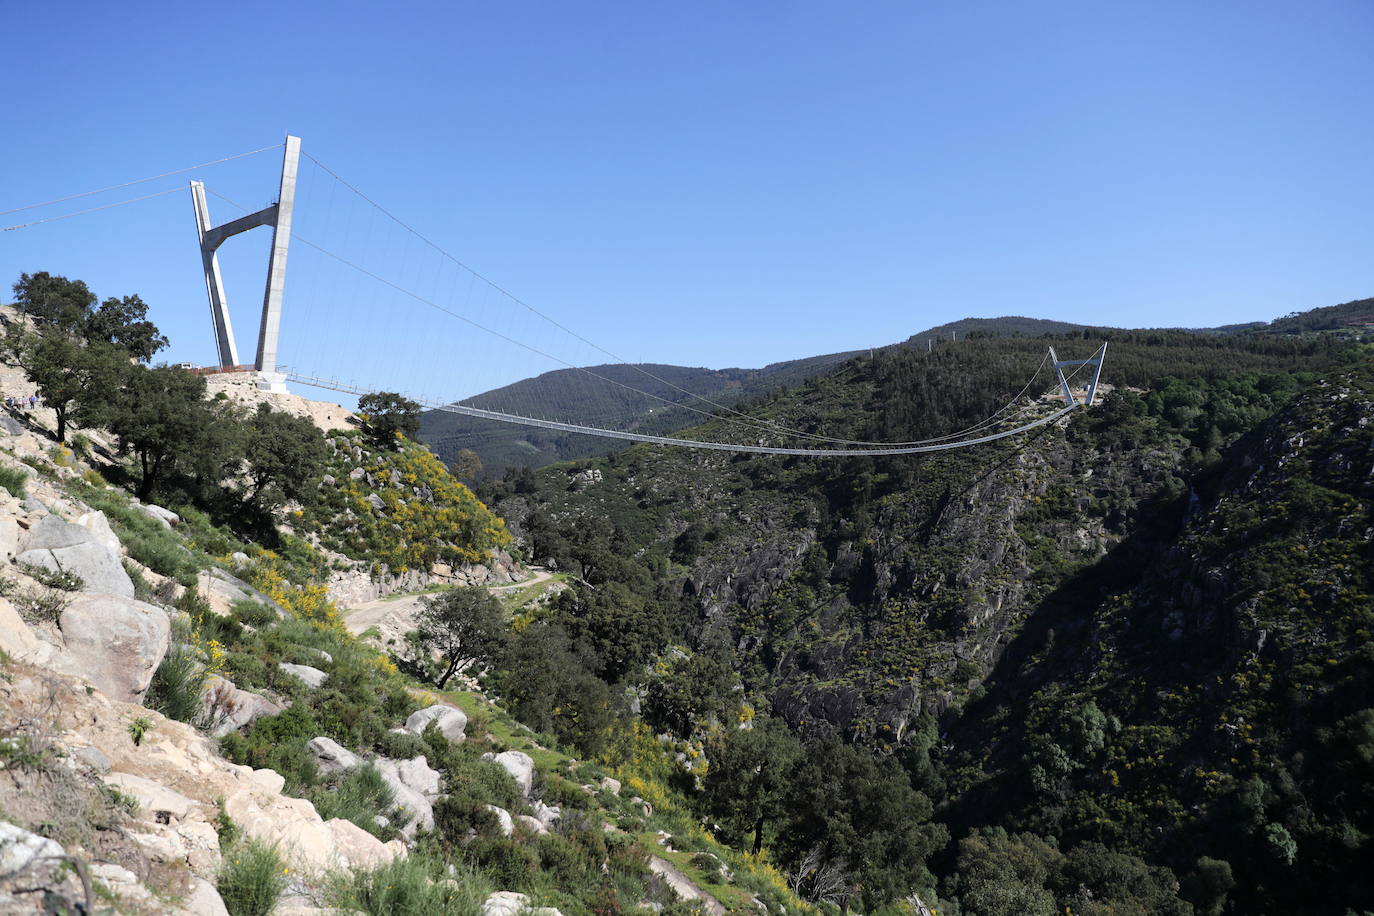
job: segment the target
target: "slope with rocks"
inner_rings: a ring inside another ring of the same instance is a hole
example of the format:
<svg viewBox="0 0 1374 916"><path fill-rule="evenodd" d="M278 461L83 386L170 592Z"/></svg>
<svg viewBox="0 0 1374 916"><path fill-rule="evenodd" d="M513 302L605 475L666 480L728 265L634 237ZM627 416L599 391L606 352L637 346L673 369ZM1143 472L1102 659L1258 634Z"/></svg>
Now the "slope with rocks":
<svg viewBox="0 0 1374 916"><path fill-rule="evenodd" d="M650 860L671 862L690 892L713 908L807 912L778 877L716 845L653 781L622 771L629 793L606 770L553 749L478 693L429 694L381 655L349 636L325 593L322 563L284 557L238 537L191 508L176 512L133 500L100 477L110 455L97 462L46 442L41 421L0 438L0 683L0 912L72 912L97 905L125 913L261 913L261 900L279 897L273 913L305 916L327 905L371 913L398 892L436 912L501 913L532 908L546 916L661 909L677 905L674 887L655 877ZM691 864L703 850L734 865L729 880ZM690 850L672 849L668 836L690 838Z"/></svg>

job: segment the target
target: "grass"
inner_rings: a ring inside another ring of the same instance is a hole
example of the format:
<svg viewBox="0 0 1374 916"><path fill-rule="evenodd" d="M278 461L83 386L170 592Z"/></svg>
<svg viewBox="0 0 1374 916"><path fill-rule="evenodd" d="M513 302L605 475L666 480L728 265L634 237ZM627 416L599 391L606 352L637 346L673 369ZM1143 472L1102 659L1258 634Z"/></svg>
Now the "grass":
<svg viewBox="0 0 1374 916"><path fill-rule="evenodd" d="M10 467L0 467L0 487L8 491L12 496L22 499L26 496L26 484L29 474L25 471Z"/></svg>
<svg viewBox="0 0 1374 916"><path fill-rule="evenodd" d="M286 886L288 873L275 846L253 839L237 842L225 857L216 886L230 916L269 916Z"/></svg>
<svg viewBox="0 0 1374 916"><path fill-rule="evenodd" d="M169 718L191 724L201 713L201 696L207 680L207 670L197 657L195 652L181 642L174 642L153 675L147 696L146 704Z"/></svg>
<svg viewBox="0 0 1374 916"><path fill-rule="evenodd" d="M514 584L508 591L499 592L498 596L509 614L516 616L528 605L542 596L559 583L567 582L572 577L566 573L554 573L549 579L524 586L517 587L518 583Z"/></svg>
<svg viewBox="0 0 1374 916"><path fill-rule="evenodd" d="M369 764L348 771L341 776L332 787L319 787L309 795L323 821L341 817L384 840L390 839L395 832L392 828L380 828L374 819L379 815L391 817L394 800L392 791L376 767Z"/></svg>
<svg viewBox="0 0 1374 916"><path fill-rule="evenodd" d="M372 871L360 870L336 873L331 879L327 893L329 905L343 912L358 912L372 916L478 916L492 887L483 876L457 865L451 873L441 865L419 854L399 858Z"/></svg>

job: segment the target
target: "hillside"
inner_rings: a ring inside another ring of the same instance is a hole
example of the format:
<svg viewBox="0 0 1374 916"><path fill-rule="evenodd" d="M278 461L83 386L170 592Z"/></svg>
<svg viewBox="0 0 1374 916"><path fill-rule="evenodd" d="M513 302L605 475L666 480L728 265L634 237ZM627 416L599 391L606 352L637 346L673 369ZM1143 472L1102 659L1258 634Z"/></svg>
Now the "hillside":
<svg viewBox="0 0 1374 916"><path fill-rule="evenodd" d="M168 478L157 492L177 509L135 499L109 480L136 481L134 456L103 428L84 426L67 446L53 441L53 410L25 406L0 413L0 912L295 916L332 911L506 916L532 907L543 916L639 912L738 911L814 913L767 864L724 847L703 831L665 781L672 759L649 738L615 762L581 760L514 720L472 676L436 691L344 628L335 577L368 565L394 579L398 571L466 561L510 581L515 573L491 548L501 544L500 524L420 446L400 440L387 449L348 433L284 427L319 442L327 478L280 509L270 548L212 515L230 504L241 515L253 478L226 480L218 494L190 490ZM534 602L519 582L499 593L509 615ZM286 398L277 405L330 424L331 409ZM227 437L241 414L209 400ZM168 371L130 366L131 376Z"/></svg>
<svg viewBox="0 0 1374 916"><path fill-rule="evenodd" d="M710 369L651 364L636 366L620 364L587 367L590 372L628 388L591 380L579 370L557 370L478 395L464 402L469 405L529 416L541 416L547 404L559 404L560 416L584 424L662 434L698 424L712 408L691 394L729 407L796 386L868 351L849 351L774 363L759 369ZM617 441L519 426L438 411L425 411L420 436L445 462L453 462L459 449L470 449L479 457L485 478L498 478L509 468L539 468L555 462L607 455L621 447ZM931 328L893 346L923 349L970 333L991 336L1035 336L1082 331L1082 325L1022 317L965 319Z"/></svg>
<svg viewBox="0 0 1374 916"><path fill-rule="evenodd" d="M1238 568L1227 554L1182 564L1198 519L1236 511L1234 490L1258 466L1275 488L1332 452L1347 469L1370 464L1349 431L1369 422L1368 373L1347 371L1371 356L1334 337L1092 331L1085 336L1111 342L1107 378L1118 387L1095 412L1013 442L911 459L820 461L716 455L636 447L603 460L543 471L534 492L492 486L486 492L535 558L551 558L605 592L618 584L659 605L670 639L681 639L707 687L696 708L724 715L732 692L758 713L781 719L810 746L835 734L901 763L953 840L931 860L945 896L962 898L966 913L1093 912L1083 893L1112 896L1130 912L1219 912L1234 880L1237 912L1286 912L1300 898L1371 902L1349 871L1354 860L1311 837L1344 831L1358 850L1365 816L1319 828L1293 807L1288 775L1268 773L1262 791L1249 779L1265 755L1236 755L1232 744L1171 736L1158 704L1188 701L1196 723L1223 721L1248 734L1262 708L1225 690L1197 692L1197 672L1217 667L1183 618L1204 613L1222 645L1260 647L1278 628L1256 623L1250 638L1225 621L1240 582L1188 570ZM880 351L758 406L756 414L860 439L911 439L976 422L1029 373L1044 341L975 338L926 355L907 349ZM1314 533L1304 544L1279 542L1284 526L1255 527L1255 556L1292 558L1344 531L1343 569L1368 568L1368 494L1322 485L1301 497ZM1322 635L1299 638L1334 650L1315 667L1291 659L1304 677L1360 666L1358 637L1341 644L1333 634L1362 631L1353 611L1369 587L1358 577L1313 588L1327 567L1289 560L1282 595L1327 595L1309 608ZM1236 856L1237 835L1199 829L1240 804L1269 806L1251 834L1278 851L1286 885L1269 882L1260 861ZM1266 730L1273 747L1311 748L1318 732L1293 728L1306 700L1278 678L1264 683ZM1183 596L1178 611L1142 603L1160 623L1122 631L1125 639L1163 640L1189 663L1173 672L1158 663L1156 650L1113 648L1108 628L1142 616L1118 610L1172 588ZM1304 456L1289 460L1281 475L1254 442L1287 441L1303 429ZM649 705L650 725L711 746L700 726ZM1021 888L1012 858L1039 856L1040 885ZM1025 904L998 909L982 889L994 885ZM1134 887L1116 885L1101 869L1114 867L1139 876ZM1192 786L1205 786L1215 813L1182 816L1205 799ZM1351 408L1338 423L1320 411L1332 399ZM1277 412L1288 431L1276 441L1262 424ZM1080 335L1053 341L1063 355L1085 346ZM1326 719L1334 724L1357 711L1344 700ZM1345 880L1339 891L1322 889L1331 868ZM1251 491L1247 498L1282 504L1285 496ZM1242 688L1255 674L1220 670ZM1293 398L1323 375L1328 380L1291 406ZM786 849L790 826L771 839Z"/></svg>

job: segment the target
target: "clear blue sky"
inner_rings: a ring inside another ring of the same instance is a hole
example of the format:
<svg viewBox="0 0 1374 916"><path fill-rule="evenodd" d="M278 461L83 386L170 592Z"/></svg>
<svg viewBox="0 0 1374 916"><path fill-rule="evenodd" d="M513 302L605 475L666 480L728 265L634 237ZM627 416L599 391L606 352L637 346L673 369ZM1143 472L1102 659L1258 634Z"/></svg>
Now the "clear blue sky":
<svg viewBox="0 0 1374 916"><path fill-rule="evenodd" d="M749 3L45 3L9 1L4 8L6 138L0 146L0 210L265 146L295 132L309 151L477 269L604 346L635 360L718 366L745 365L891 342L948 319L1009 313L1134 327L1244 322L1374 294L1374 52L1372 2ZM174 342L168 357L210 363L214 356L188 198L180 194L0 236L0 281L39 269L85 279L101 296L139 292ZM253 349L266 230L224 247L241 350ZM273 153L201 175L254 207L274 197ZM81 207L85 202L0 217L0 226ZM113 200L184 183L182 176L92 201ZM310 276L290 276L286 304L306 294ZM505 381L494 365L473 381ZM237 215L212 198L216 218Z"/></svg>

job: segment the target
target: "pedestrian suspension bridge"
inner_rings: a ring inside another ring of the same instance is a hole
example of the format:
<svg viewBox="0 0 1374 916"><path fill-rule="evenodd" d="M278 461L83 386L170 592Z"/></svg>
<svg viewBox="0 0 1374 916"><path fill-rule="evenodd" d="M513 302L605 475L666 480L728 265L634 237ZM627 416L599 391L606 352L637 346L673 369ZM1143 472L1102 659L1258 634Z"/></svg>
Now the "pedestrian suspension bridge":
<svg viewBox="0 0 1374 916"><path fill-rule="evenodd" d="M898 442L855 441L752 416L721 402L728 398L692 390L696 381L672 378L672 367L629 362L488 279L301 148L301 139L289 136L280 144L72 195L0 211L0 221L28 220L0 227L0 245L4 234L184 193L189 195L211 317L216 364L201 371L250 373L259 387L284 392L288 383L351 395L397 391L428 408L550 431L698 449L817 457L906 455L970 447L1026 433L1094 403L1106 351L1105 342L1086 358L1063 359L1050 347L1020 392L976 424L935 438ZM272 229L254 362L241 363L219 251L229 239L258 228ZM228 170L239 169L222 183L261 181L259 160L281 151L277 199L258 210L238 203L218 180ZM655 434L642 420L647 411L682 419L675 426L710 423L710 440ZM231 218L217 224L211 214L210 199L231 209ZM538 376L547 384L510 388L500 384ZM170 186L129 196L129 189L156 183Z"/></svg>

